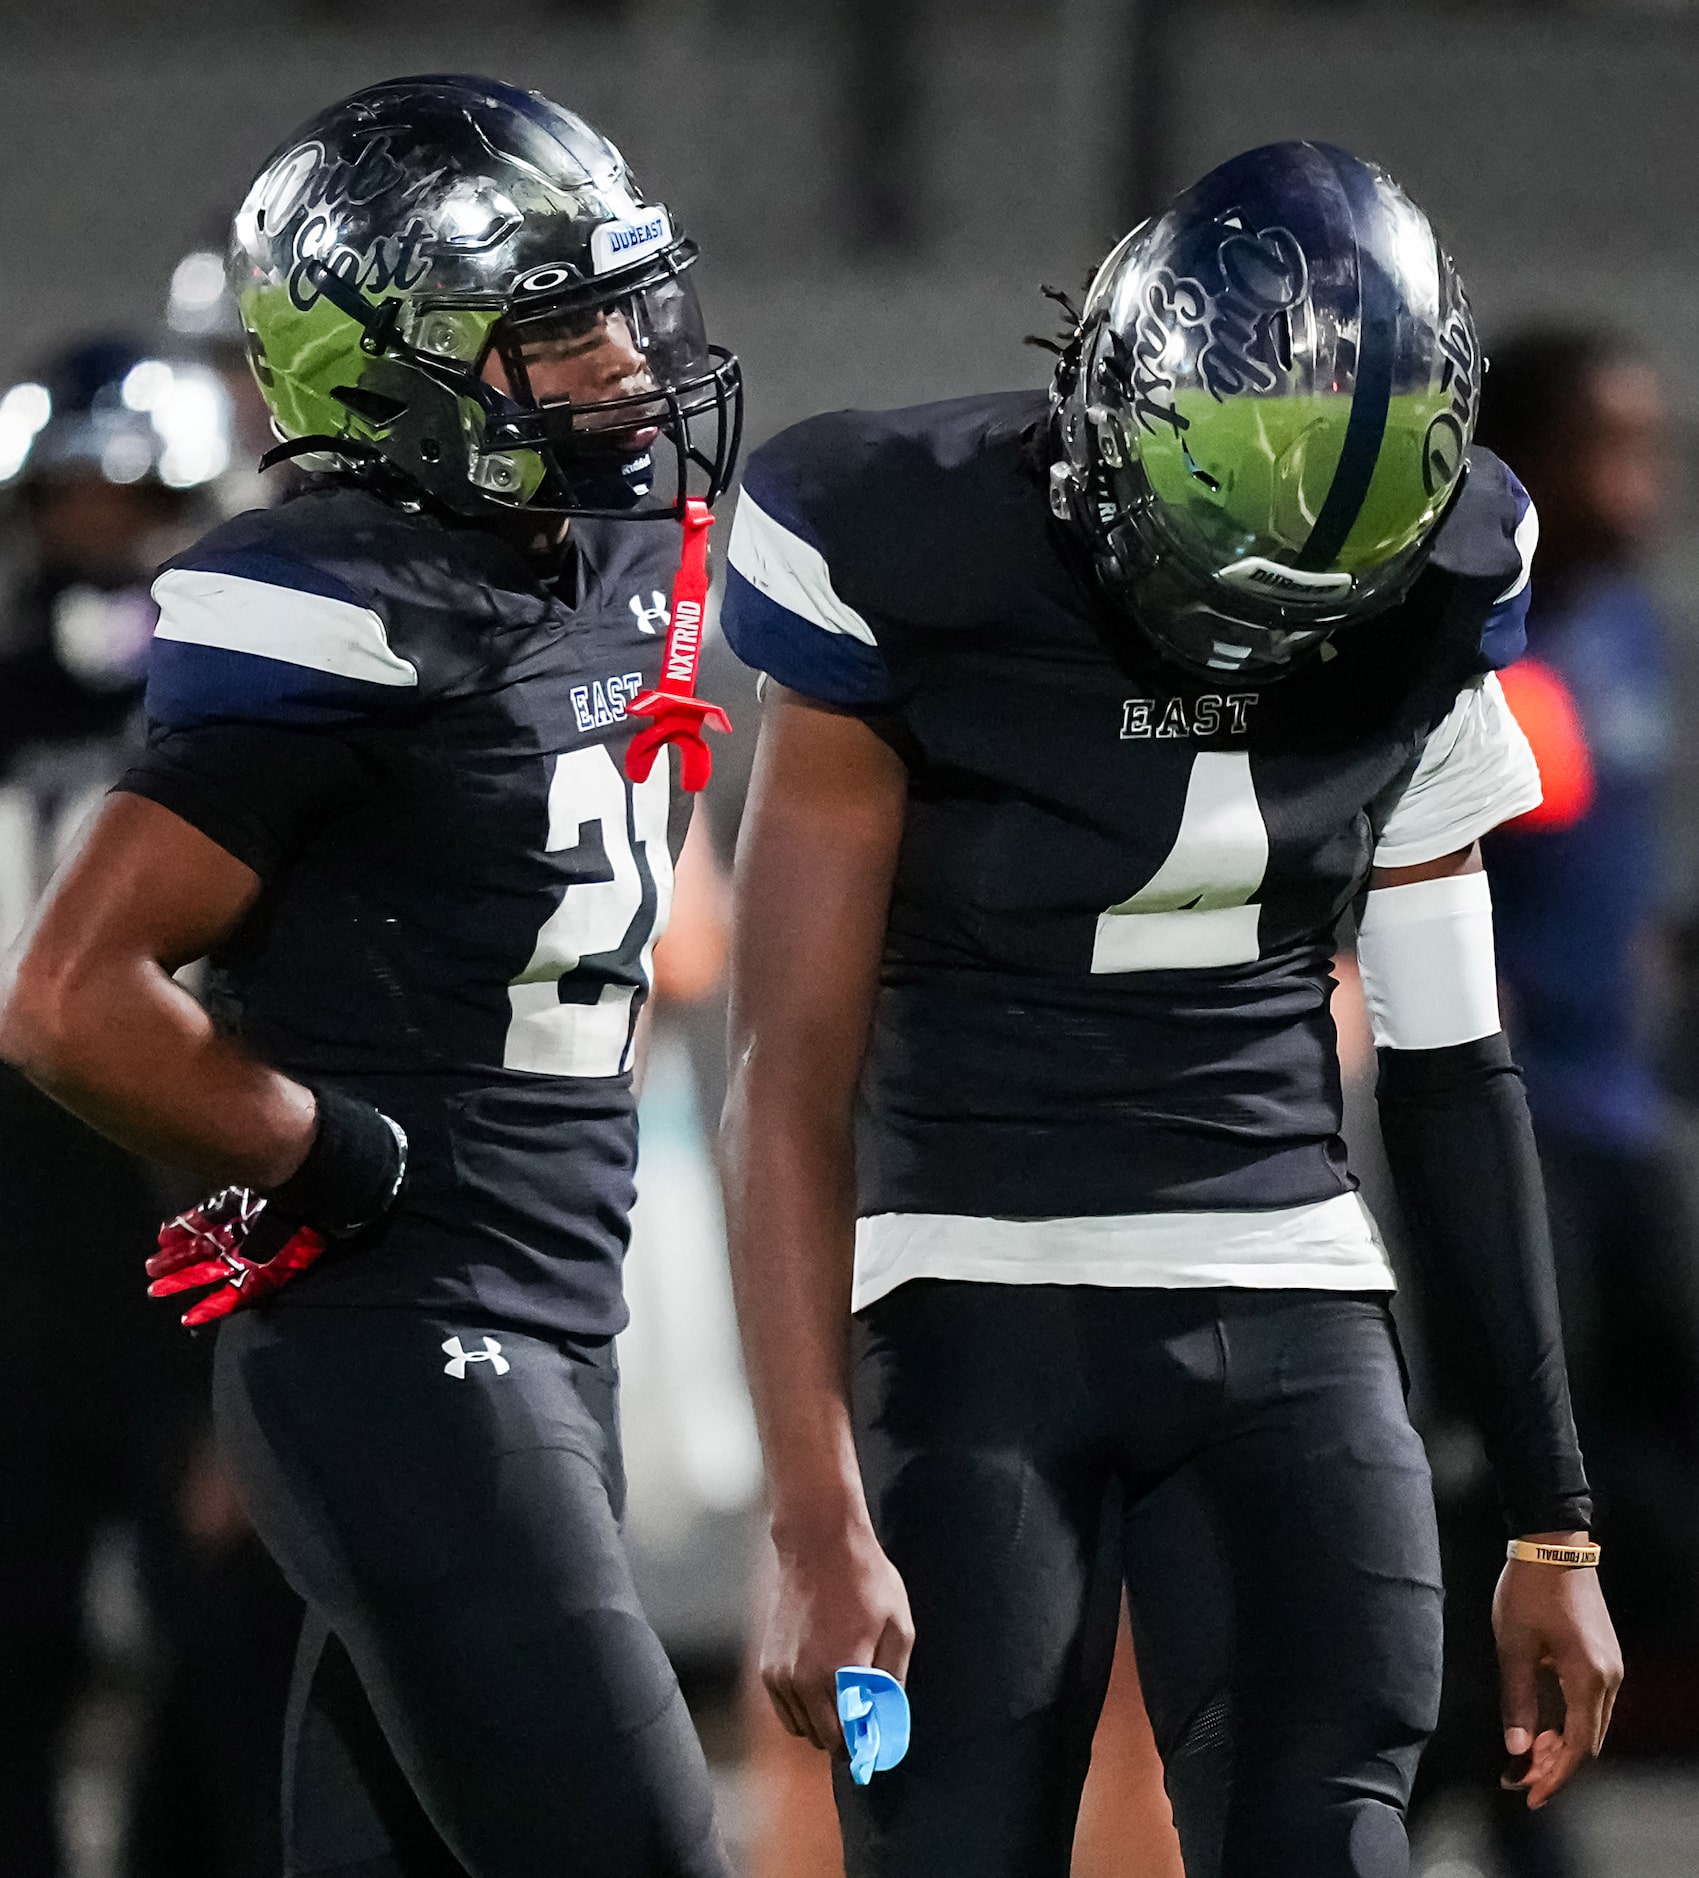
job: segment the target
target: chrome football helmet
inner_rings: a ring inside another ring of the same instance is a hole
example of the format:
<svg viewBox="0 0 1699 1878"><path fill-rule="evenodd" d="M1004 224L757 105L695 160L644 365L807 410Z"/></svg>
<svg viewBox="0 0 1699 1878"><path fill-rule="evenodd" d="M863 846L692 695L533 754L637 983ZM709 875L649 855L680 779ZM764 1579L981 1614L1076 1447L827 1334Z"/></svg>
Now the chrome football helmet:
<svg viewBox="0 0 1699 1878"><path fill-rule="evenodd" d="M1296 141L1254 149L1217 168L1128 235L1101 266L1053 383L1052 509L1084 542L1106 594L1172 660L1210 678L1271 679L1339 632L1386 611L1406 594L1426 562L1439 524L1463 483L1484 365L1467 296L1424 214L1383 171L1333 146Z"/></svg>
<svg viewBox="0 0 1699 1878"><path fill-rule="evenodd" d="M697 253L664 206L644 199L618 151L580 119L540 96L479 77L441 76L392 80L360 91L306 123L264 166L236 217L230 276L255 373L286 452L318 465L382 465L403 484L456 512L678 516L688 495L716 497L733 475L741 421L741 382L736 358L709 342L689 272Z"/></svg>

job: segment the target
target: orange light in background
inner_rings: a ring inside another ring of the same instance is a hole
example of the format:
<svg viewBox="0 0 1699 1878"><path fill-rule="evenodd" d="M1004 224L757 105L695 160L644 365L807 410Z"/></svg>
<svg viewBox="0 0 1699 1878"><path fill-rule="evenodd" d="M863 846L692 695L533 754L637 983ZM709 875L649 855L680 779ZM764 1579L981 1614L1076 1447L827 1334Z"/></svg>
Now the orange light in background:
<svg viewBox="0 0 1699 1878"><path fill-rule="evenodd" d="M1586 814L1595 797L1595 777L1579 709L1565 681L1550 665L1528 656L1500 673L1500 680L1507 703L1529 742L1539 770L1543 793L1542 804L1505 825L1514 831L1549 832L1571 827Z"/></svg>

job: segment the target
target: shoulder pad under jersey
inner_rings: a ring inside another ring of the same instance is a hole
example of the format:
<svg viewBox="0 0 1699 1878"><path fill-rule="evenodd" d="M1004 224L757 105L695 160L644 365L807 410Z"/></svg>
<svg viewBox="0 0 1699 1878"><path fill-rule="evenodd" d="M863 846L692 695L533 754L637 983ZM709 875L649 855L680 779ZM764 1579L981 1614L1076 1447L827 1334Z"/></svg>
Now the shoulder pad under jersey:
<svg viewBox="0 0 1699 1878"><path fill-rule="evenodd" d="M1530 497L1510 468L1490 452L1478 448L1470 452L1468 473L1461 495L1442 525L1429 563L1434 569L1481 588L1484 601L1477 672L1504 669L1525 651L1531 565L1539 534L1538 516Z"/></svg>
<svg viewBox="0 0 1699 1878"><path fill-rule="evenodd" d="M461 643L489 611L488 586L478 580L476 538L405 513L356 488L310 492L279 507L236 516L165 566L152 589L161 613L150 660L147 705L150 727L169 730L233 722L327 728L381 718L439 686Z"/></svg>
<svg viewBox="0 0 1699 1878"><path fill-rule="evenodd" d="M850 708L877 708L891 699L888 634L901 625L941 628L984 620L989 596L1004 597L1010 557L1042 550L1045 511L1041 489L1019 480L1021 440L1043 413L1042 397L1016 392L882 413L838 412L810 419L780 434L749 459L730 542L722 630L738 657L805 695Z"/></svg>

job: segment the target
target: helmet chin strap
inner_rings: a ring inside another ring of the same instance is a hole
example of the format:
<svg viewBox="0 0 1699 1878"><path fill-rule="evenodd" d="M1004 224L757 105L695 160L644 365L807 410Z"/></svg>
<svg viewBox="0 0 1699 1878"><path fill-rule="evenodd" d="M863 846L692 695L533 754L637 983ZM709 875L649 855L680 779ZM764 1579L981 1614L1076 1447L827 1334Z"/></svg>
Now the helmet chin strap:
<svg viewBox="0 0 1699 1878"><path fill-rule="evenodd" d="M660 683L628 703L627 714L649 720L638 729L627 749L625 765L628 776L639 784L648 778L657 755L671 742L680 746L682 785L687 792L696 793L706 787L712 771L712 754L704 734L705 727L729 733L731 724L722 708L695 695L709 584L707 535L714 519L705 500L692 496L685 501L683 554L673 588Z"/></svg>
<svg viewBox="0 0 1699 1878"><path fill-rule="evenodd" d="M382 453L373 445L360 439L345 436L339 437L325 433L283 440L269 449L259 458L257 467L262 473L282 463L309 455L321 454L382 461Z"/></svg>

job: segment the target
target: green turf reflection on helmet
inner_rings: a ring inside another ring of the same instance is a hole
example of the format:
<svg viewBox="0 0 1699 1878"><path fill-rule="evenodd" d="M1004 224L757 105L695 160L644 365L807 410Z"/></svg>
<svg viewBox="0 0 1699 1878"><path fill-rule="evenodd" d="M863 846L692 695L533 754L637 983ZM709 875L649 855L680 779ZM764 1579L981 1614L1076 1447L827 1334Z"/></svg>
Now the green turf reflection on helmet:
<svg viewBox="0 0 1699 1878"><path fill-rule="evenodd" d="M1100 270L1054 392L1060 458L1051 475L1056 511L1083 531L1103 579L1169 654L1205 671L1272 675L1328 634L1382 612L1408 592L1461 478L1479 390L1481 358L1464 292L1421 211L1381 172L1325 145L1291 144L1250 152L1213 172L1122 242Z"/></svg>
<svg viewBox="0 0 1699 1878"><path fill-rule="evenodd" d="M361 352L362 327L329 301L321 298L305 311L296 306L282 283L261 282L239 293L238 302L252 362L278 429L287 437L348 434L369 441L378 431L337 395L343 388L358 387L368 359Z"/></svg>

